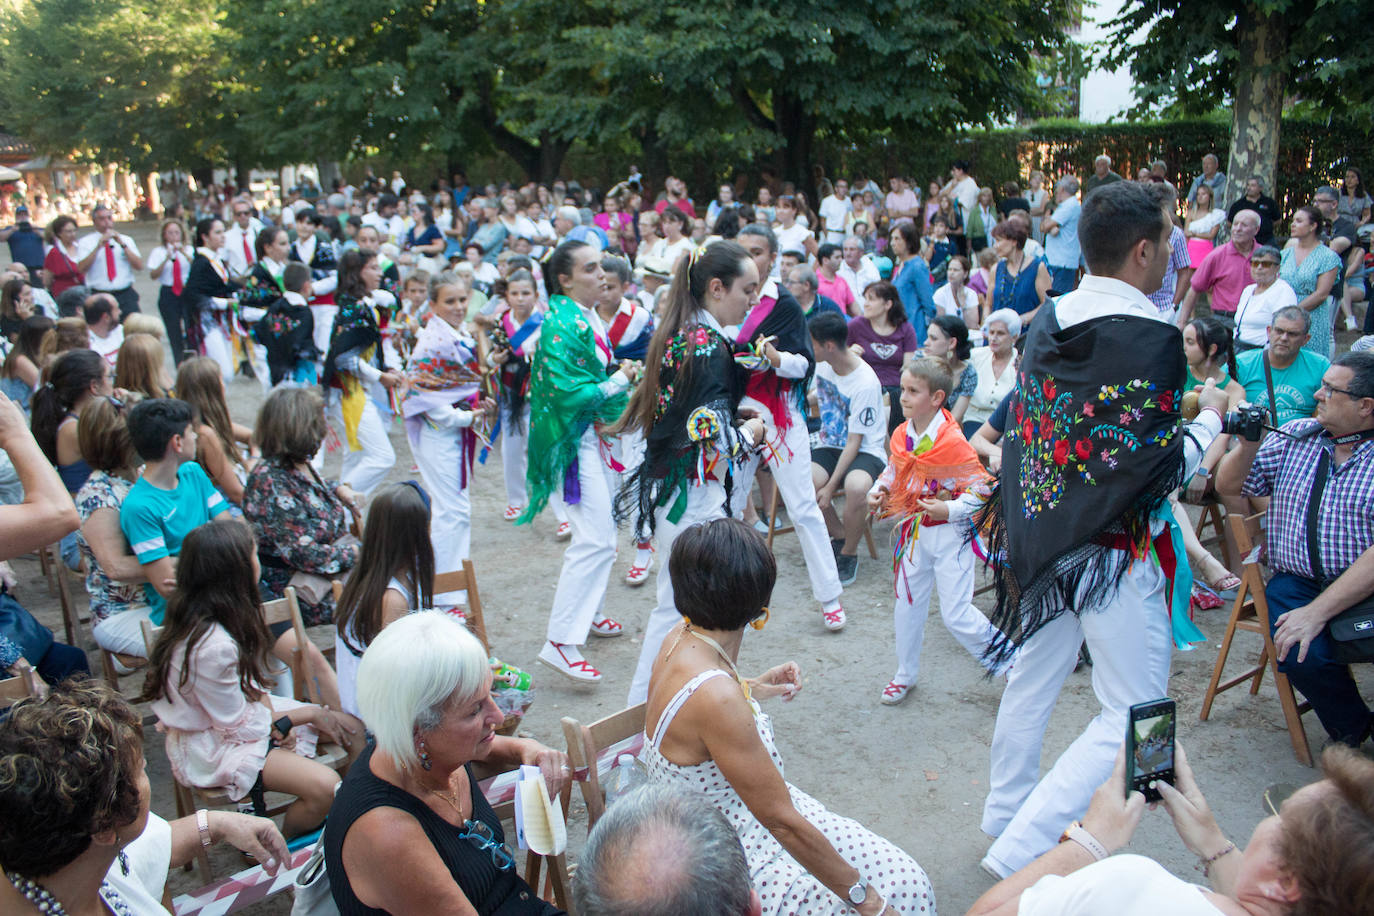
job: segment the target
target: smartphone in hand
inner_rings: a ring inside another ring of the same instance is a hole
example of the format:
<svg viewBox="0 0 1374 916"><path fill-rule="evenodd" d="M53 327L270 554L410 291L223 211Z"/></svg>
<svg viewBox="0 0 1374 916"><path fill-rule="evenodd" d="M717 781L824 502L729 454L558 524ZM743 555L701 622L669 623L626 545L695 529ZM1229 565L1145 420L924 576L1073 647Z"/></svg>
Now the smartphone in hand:
<svg viewBox="0 0 1374 916"><path fill-rule="evenodd" d="M1134 705L1129 710L1126 741L1130 775L1127 781L1127 792L1140 791L1150 803L1160 801L1162 796L1149 783L1160 780L1174 784L1175 704L1171 698L1162 699Z"/></svg>

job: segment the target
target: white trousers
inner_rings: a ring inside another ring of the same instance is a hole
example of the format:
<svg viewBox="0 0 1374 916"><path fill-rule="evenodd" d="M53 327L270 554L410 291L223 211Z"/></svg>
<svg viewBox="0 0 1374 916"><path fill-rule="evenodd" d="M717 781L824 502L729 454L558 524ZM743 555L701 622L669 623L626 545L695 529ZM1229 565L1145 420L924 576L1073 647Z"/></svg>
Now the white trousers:
<svg viewBox="0 0 1374 916"><path fill-rule="evenodd" d="M964 648L981 661L982 654L999 632L972 603L975 575L973 551L964 543L964 527L958 525L942 524L922 527L913 549L904 550L896 576L896 598L894 610L895 645L898 664L894 682L909 685L917 683L919 661L932 590L938 591L941 616L947 629Z"/></svg>
<svg viewBox="0 0 1374 916"><path fill-rule="evenodd" d="M1173 638L1167 606L1166 580L1157 563L1147 560L1134 562L1122 580L1118 591L1104 607L1085 609L1081 615L1067 612L1043 628L1021 646L1002 698L992 742L990 790L983 813L982 831L997 837L988 854L1006 877L1056 845L1058 837L1069 823L1084 814L1094 791L1110 775L1116 754L1125 739L1129 706L1166 697ZM1066 676L1074 669L1081 641L1086 641L1093 657L1092 684L1102 709L1037 784L1043 734Z"/></svg>
<svg viewBox="0 0 1374 916"><path fill-rule="evenodd" d="M361 449L355 450L350 449L345 429L340 398L335 394L332 398L332 415L344 452L339 482L347 484L360 495L367 496L384 480L397 461L384 423L377 408L370 398L364 399L357 435Z"/></svg>
<svg viewBox="0 0 1374 916"><path fill-rule="evenodd" d="M436 573L461 570L463 561L470 556L471 527L469 489L461 483L463 478L461 438L462 430L455 428L434 429L427 424L421 428L414 457L431 500L431 519L430 528ZM465 591L460 591L434 596L436 605L443 606L465 603Z"/></svg>
<svg viewBox="0 0 1374 916"><path fill-rule="evenodd" d="M141 620L150 620L152 611L148 606L133 608L110 616L99 622L93 627L92 634L96 642L102 649L116 653L136 656L142 658L148 655L141 628Z"/></svg>
<svg viewBox="0 0 1374 916"><path fill-rule="evenodd" d="M527 402L522 405L518 425L513 414L503 405L500 412L501 434L501 455L507 505L522 508L529 503L526 483L528 435L530 418L530 406ZM568 515L559 492L551 495L549 505L559 523L568 522Z"/></svg>
<svg viewBox="0 0 1374 916"><path fill-rule="evenodd" d="M723 517L724 487L720 481L710 481L703 485L696 484L690 485L686 509L682 517L675 523L667 519L673 501L655 511L655 536L661 556L657 577L657 603L647 623L640 655L630 690L627 705L634 705L645 701L653 666L664 639L681 620L681 615L676 608L668 561L674 541L680 532L697 523Z"/></svg>
<svg viewBox="0 0 1374 916"><path fill-rule="evenodd" d="M826 524L817 502L812 472L809 436L804 417L789 405L791 423L780 443L775 434L773 443L781 463L776 462L772 453L765 449L764 455L801 546L815 600L823 604L841 598L842 590ZM745 398L741 403L742 408L750 407L763 411L763 404L751 398ZM749 487L744 487L744 499L749 498ZM742 509L744 503L731 501Z"/></svg>
<svg viewBox="0 0 1374 916"><path fill-rule="evenodd" d="M236 368L233 363L232 345L222 326L216 321L210 321L203 324L203 343L206 355L215 360L221 370L222 377L226 384L231 380Z"/></svg>
<svg viewBox="0 0 1374 916"><path fill-rule="evenodd" d="M617 538L612 512L612 500L616 477L602 459L598 435L590 427L583 435L578 452L579 502L566 504L566 511L572 534L570 543L565 552L548 624L547 640L560 644L581 645L585 643L592 621L603 606L610 572L616 556Z"/></svg>

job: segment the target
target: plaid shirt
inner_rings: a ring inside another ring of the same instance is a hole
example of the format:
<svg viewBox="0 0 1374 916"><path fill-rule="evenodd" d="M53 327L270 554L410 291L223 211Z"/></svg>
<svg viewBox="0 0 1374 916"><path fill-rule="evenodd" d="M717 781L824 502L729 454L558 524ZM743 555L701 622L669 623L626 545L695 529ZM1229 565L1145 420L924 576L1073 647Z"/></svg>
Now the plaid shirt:
<svg viewBox="0 0 1374 916"><path fill-rule="evenodd" d="M1251 496L1272 496L1268 514L1267 534L1270 562L1276 571L1312 578L1313 574L1307 543L1307 515L1321 449L1332 453L1335 445L1316 419L1304 418L1283 425L1283 431L1303 437L1298 439L1272 434L1262 442L1241 492ZM1324 578L1334 578L1348 569L1365 550L1374 545L1374 439L1358 443L1351 458L1338 466L1332 462L1318 516L1318 540Z"/></svg>
<svg viewBox="0 0 1374 916"><path fill-rule="evenodd" d="M1178 271L1191 267L1191 261L1184 232L1175 226L1171 232L1170 239L1171 253L1160 289L1148 295L1148 299L1156 306L1162 316L1170 318L1174 311L1174 297L1176 293Z"/></svg>

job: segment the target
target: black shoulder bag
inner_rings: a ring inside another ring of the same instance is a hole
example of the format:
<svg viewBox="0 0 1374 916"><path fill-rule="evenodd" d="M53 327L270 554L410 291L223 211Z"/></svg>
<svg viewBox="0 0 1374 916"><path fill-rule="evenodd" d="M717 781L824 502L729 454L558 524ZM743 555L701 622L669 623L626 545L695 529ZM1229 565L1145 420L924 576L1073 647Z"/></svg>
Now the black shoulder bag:
<svg viewBox="0 0 1374 916"><path fill-rule="evenodd" d="M1374 662L1374 596L1370 596L1342 612L1328 622L1327 629L1331 638L1332 657L1338 662L1346 664ZM1324 577L1319 550L1318 516L1330 470L1331 456L1325 448L1321 448L1307 514L1307 544L1314 577L1322 586L1323 590L1332 583Z"/></svg>
<svg viewBox="0 0 1374 916"><path fill-rule="evenodd" d="M1271 365L1267 348L1262 351L1262 364L1264 369L1271 421L1275 427L1280 426L1275 390L1273 382ZM1318 474L1322 473L1319 468Z"/></svg>

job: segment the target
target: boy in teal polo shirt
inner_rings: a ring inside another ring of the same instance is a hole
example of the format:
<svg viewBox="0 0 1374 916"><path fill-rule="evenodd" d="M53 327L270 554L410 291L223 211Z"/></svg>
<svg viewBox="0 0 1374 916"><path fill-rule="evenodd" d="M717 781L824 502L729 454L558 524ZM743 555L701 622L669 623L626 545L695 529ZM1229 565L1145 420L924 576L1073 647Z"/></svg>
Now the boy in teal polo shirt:
<svg viewBox="0 0 1374 916"><path fill-rule="evenodd" d="M132 408L127 421L132 444L145 463L144 471L125 499L120 512L120 527L149 579L145 587L153 625L162 626L168 597L175 589L175 560L185 535L228 509L228 504L195 460L197 439L192 408L181 400L161 398L143 401Z"/></svg>

